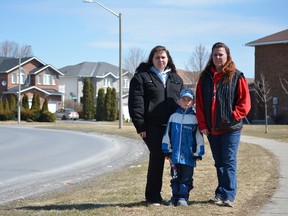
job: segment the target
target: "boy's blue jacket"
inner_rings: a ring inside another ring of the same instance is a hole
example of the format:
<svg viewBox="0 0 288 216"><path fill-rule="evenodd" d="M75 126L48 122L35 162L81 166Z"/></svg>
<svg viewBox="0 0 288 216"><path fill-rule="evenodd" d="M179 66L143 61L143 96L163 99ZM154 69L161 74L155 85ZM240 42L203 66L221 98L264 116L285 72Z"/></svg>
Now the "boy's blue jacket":
<svg viewBox="0 0 288 216"><path fill-rule="evenodd" d="M196 163L195 159L197 158L201 159L205 152L204 145L204 139L202 133L199 131L197 119L194 110L191 108L187 109L186 112L181 108L178 108L175 113L170 116L166 129L162 142L162 150L165 156L171 155L171 159L173 164L183 164L195 167Z"/></svg>

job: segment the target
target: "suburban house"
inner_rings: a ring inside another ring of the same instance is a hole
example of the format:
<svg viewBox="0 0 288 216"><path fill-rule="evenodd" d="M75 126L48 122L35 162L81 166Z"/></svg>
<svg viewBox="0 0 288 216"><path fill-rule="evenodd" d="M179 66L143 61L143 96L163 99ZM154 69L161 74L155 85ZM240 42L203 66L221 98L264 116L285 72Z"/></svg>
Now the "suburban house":
<svg viewBox="0 0 288 216"><path fill-rule="evenodd" d="M276 123L288 123L288 96L283 89L281 83L285 84L284 80L288 81L288 28L286 30L272 34L268 36L264 37L248 43L245 45L248 46L255 47L255 82L260 81L262 75L265 79L269 83L271 100L268 101L268 116L272 116ZM265 119L264 106L260 104L254 99L252 102L252 108L249 114L252 119L261 120ZM288 89L288 86L286 82L286 89Z"/></svg>
<svg viewBox="0 0 288 216"><path fill-rule="evenodd" d="M182 78L183 82L184 88L189 88L193 90L194 92L195 95L196 93L196 88L197 82L199 78L200 72L193 72L185 70L179 69L177 69L177 71L178 75Z"/></svg>
<svg viewBox="0 0 288 216"><path fill-rule="evenodd" d="M39 95L41 107L46 97L48 100L48 108L50 112L55 112L58 108L62 106L63 100L62 98L63 94L59 90L59 75L64 75L60 71L52 66L53 65L46 64L37 58L35 57L16 58L8 57L0 57L0 99L4 100L6 97L10 101L11 95L15 95L18 99L19 91L19 80L20 82L20 89L21 101L24 94L28 95L29 105L31 108L33 95L35 92ZM18 73L20 68L20 74Z"/></svg>
<svg viewBox="0 0 288 216"><path fill-rule="evenodd" d="M97 99L98 94L98 90L102 88L106 91L108 87L116 89L117 96L119 102L119 67L113 65L105 62L83 62L75 65L68 66L58 69L62 72L63 76L60 76L60 85L61 89L65 90L64 94L65 96L65 100L73 100L80 103L83 96L83 78L88 78L90 82L94 85L94 94L95 104ZM134 74L124 69L122 69L122 105L123 117L126 122L130 120L128 109L128 99L129 87L130 81Z"/></svg>

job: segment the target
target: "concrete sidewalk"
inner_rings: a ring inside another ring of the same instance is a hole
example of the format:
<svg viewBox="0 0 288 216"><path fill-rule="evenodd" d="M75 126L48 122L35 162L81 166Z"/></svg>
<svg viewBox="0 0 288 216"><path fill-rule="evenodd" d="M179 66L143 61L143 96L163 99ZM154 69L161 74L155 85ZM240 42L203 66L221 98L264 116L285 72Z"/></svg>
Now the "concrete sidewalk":
<svg viewBox="0 0 288 216"><path fill-rule="evenodd" d="M269 216L273 215L282 216L288 216L288 143L282 143L274 140L255 137L246 136L242 135L240 140L243 142L260 145L261 146L275 154L279 158L280 164L280 173L279 186L269 202L265 205L258 215L261 216Z"/></svg>

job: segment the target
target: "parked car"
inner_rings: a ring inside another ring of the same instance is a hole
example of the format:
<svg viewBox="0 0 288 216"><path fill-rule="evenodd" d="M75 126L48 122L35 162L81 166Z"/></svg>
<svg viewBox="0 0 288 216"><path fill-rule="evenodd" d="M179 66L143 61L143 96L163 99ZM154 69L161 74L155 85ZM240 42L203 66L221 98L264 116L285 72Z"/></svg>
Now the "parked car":
<svg viewBox="0 0 288 216"><path fill-rule="evenodd" d="M79 118L79 116L78 111L77 113L74 109L68 108L64 108L62 109L58 109L55 113L57 118L59 118L63 120L71 119L76 120L80 119Z"/></svg>

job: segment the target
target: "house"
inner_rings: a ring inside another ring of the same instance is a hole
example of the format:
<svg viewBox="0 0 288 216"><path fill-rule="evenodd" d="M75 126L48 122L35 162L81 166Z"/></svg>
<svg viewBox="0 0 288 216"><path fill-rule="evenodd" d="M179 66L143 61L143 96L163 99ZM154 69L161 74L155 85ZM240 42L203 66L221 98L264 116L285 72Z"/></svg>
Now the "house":
<svg viewBox="0 0 288 216"><path fill-rule="evenodd" d="M284 91L281 85L280 80L288 80L288 29L281 31L245 44L247 46L255 47L255 82L260 81L262 74L269 83L270 91L269 95L273 98L268 102L268 116L272 116L276 122L281 123L288 123L288 95ZM255 120L265 119L264 107L259 104L255 102L252 106L250 113Z"/></svg>
<svg viewBox="0 0 288 216"><path fill-rule="evenodd" d="M177 69L177 71L178 75L182 78L183 82L184 88L189 88L193 90L194 91L196 91L196 86L199 78L200 72L193 72L185 70L179 69Z"/></svg>
<svg viewBox="0 0 288 216"><path fill-rule="evenodd" d="M119 101L119 67L105 62L83 62L78 64L74 65L67 66L59 69L63 74L63 76L60 76L60 87L65 90L64 94L65 96L65 100L73 100L80 103L83 96L83 78L88 78L90 82L94 85L94 90L95 94L94 96L95 104L97 100L98 90L102 88L106 91L108 87L116 89L117 96ZM124 120L129 121L130 119L128 109L128 99L129 87L130 81L134 74L122 68L122 105L123 116Z"/></svg>
<svg viewBox="0 0 288 216"><path fill-rule="evenodd" d="M63 75L62 73L51 65L45 63L35 57L16 58L8 57L0 57L0 98L3 102L6 98L10 101L11 95L16 95L18 99L19 91L19 76L20 78L20 89L21 101L24 94L28 95L29 105L31 108L33 95L35 92L39 95L41 107L46 97L48 100L48 108L50 112L55 112L58 108L62 106L62 94L59 90L59 75ZM19 74L19 67L20 69L20 77Z"/></svg>

